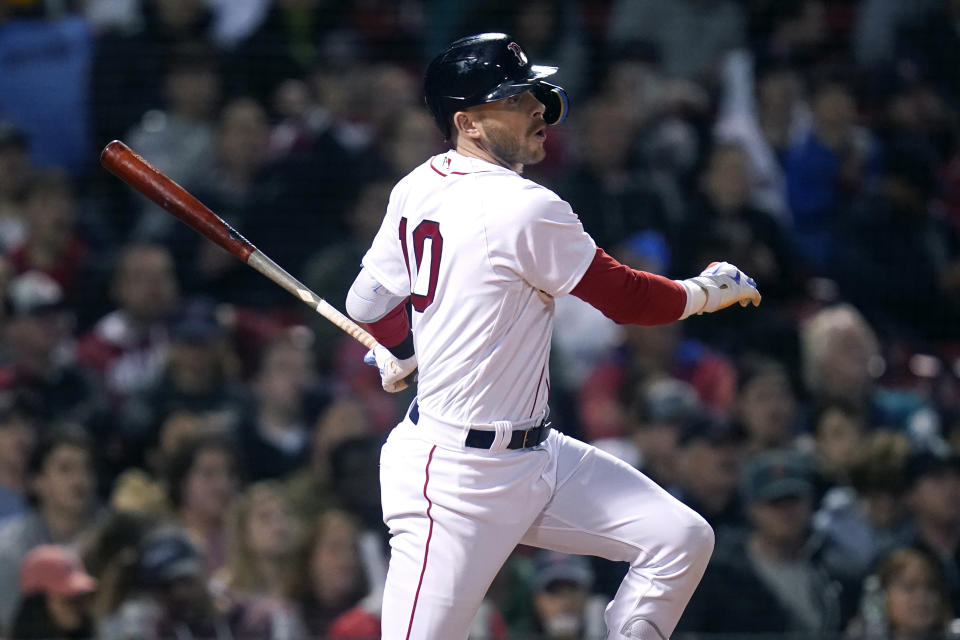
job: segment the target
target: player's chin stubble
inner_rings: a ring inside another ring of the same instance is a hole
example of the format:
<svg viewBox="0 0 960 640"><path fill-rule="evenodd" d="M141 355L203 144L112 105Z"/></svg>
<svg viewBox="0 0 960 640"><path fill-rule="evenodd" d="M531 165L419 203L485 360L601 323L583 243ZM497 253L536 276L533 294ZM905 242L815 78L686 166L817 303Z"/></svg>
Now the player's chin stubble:
<svg viewBox="0 0 960 640"><path fill-rule="evenodd" d="M503 162L511 166L518 164L525 165L535 164L543 160L546 154L542 144L537 143L531 144L530 137L526 132L520 136L496 125L492 127L488 125L485 132L490 152Z"/></svg>

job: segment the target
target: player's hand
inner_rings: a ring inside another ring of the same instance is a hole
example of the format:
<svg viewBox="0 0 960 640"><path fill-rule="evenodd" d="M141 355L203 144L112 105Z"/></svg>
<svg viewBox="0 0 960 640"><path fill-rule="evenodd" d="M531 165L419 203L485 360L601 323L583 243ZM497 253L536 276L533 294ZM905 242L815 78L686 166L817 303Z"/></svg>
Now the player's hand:
<svg viewBox="0 0 960 640"><path fill-rule="evenodd" d="M761 295L757 289L755 281L741 271L735 266L726 262L713 262L698 276L687 280L701 288L706 295L706 301L702 308L693 313L699 314L713 312L738 303L744 308L751 303L756 307L761 303Z"/></svg>
<svg viewBox="0 0 960 640"><path fill-rule="evenodd" d="M418 368L416 354L407 359L399 360L385 347L378 345L365 354L364 363L377 367L380 373L384 390L394 393L404 390L408 387L406 379Z"/></svg>

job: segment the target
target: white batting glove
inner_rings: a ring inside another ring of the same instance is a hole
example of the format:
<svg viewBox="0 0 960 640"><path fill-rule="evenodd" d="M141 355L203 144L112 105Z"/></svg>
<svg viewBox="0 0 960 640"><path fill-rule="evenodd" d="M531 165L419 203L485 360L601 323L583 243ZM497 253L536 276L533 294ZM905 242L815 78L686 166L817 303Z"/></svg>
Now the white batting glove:
<svg viewBox="0 0 960 640"><path fill-rule="evenodd" d="M364 363L377 367L380 373L384 390L394 393L404 390L408 387L406 380L418 367L417 358L415 354L407 359L399 360L385 347L378 345L365 354Z"/></svg>
<svg viewBox="0 0 960 640"><path fill-rule="evenodd" d="M687 290L687 302L682 319L694 314L710 313L738 303L744 308L752 302L754 306L758 306L762 300L754 280L745 274L732 264L725 262L713 262L699 276L678 282Z"/></svg>

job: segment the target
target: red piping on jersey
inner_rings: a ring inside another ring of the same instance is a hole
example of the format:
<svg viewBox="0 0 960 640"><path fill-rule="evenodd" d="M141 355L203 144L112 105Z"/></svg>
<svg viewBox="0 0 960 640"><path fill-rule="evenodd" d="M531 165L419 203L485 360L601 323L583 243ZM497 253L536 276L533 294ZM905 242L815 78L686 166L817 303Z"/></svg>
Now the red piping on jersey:
<svg viewBox="0 0 960 640"><path fill-rule="evenodd" d="M592 305L609 318L620 324L655 325L665 324L678 320L682 314L686 303L686 292L682 285L662 276L632 269L620 263L598 247L593 260L581 279L571 293Z"/></svg>
<svg viewBox="0 0 960 640"><path fill-rule="evenodd" d="M539 395L540 388L543 383L545 375L546 367L546 362L542 369L537 388L535 394L529 417L532 417L536 406L536 401Z"/></svg>
<svg viewBox="0 0 960 640"><path fill-rule="evenodd" d="M433 457L436 446L435 444L430 451L425 469L425 479L423 493L428 505L426 512L429 522L428 536L426 542L422 567L420 576L414 599L406 636L406 640L409 640L419 595L423 582L434 524L434 522L431 516L432 502L427 495L427 488L429 480L429 467Z"/></svg>
<svg viewBox="0 0 960 640"><path fill-rule="evenodd" d="M399 225L399 238L402 250L404 261L408 275L408 280L410 276L410 270L408 252L406 237L407 221L407 217L401 217Z"/></svg>
<svg viewBox="0 0 960 640"><path fill-rule="evenodd" d="M488 172L485 170L478 171L472 172L468 172L452 171L445 173L436 167L433 163L437 156L434 156L430 161L430 166L435 172L444 177L446 177L449 175L468 175L472 173L477 173Z"/></svg>

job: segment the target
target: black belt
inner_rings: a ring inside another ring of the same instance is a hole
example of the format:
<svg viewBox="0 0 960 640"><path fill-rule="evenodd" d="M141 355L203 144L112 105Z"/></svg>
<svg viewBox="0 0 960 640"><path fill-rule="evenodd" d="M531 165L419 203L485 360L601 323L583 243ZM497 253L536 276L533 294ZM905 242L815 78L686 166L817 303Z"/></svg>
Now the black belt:
<svg viewBox="0 0 960 640"><path fill-rule="evenodd" d="M544 420L539 424L527 429L513 430L507 449L513 450L533 447L542 443L548 436L552 427L550 423ZM466 447L488 449L493 445L496 435L496 431L475 429L469 429L465 443ZM414 400L409 410L408 417L414 424L418 424L419 416L418 402Z"/></svg>

